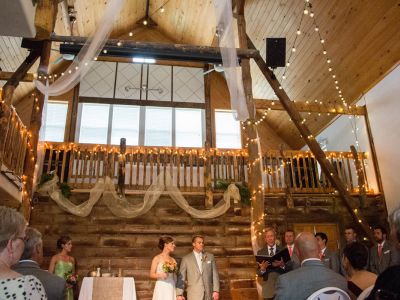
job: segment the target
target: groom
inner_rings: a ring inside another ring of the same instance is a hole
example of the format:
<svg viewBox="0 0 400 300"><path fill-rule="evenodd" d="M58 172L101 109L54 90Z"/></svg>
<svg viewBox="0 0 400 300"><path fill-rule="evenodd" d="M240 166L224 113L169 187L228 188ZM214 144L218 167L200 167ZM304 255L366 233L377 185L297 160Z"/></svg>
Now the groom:
<svg viewBox="0 0 400 300"><path fill-rule="evenodd" d="M184 300L183 293L186 283L187 300L219 300L219 278L214 257L213 254L207 252L203 252L204 246L204 237L200 235L197 235L192 238L193 251L182 258L179 273L177 285L177 300Z"/></svg>

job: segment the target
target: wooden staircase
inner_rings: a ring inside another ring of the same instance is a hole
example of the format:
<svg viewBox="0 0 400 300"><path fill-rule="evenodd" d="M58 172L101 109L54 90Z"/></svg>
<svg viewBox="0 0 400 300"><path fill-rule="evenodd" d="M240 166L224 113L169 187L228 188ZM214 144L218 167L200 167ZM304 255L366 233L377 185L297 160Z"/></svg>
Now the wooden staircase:
<svg viewBox="0 0 400 300"><path fill-rule="evenodd" d="M177 260L191 251L191 236L198 233L205 235L206 250L212 252L216 257L221 286L221 299L237 299L237 292L231 293L231 281L233 289L243 287L255 291L254 284L248 283L255 280L255 264L250 241L250 215L242 216L234 215L232 207L225 215L218 218L209 220L193 219L176 205L167 195L161 197L154 207L145 215L132 219L125 219L114 217L101 200L97 203L90 215L85 218L78 217L63 211L49 197L40 197L32 213L31 226L36 228L42 232L44 241L45 266L47 266L52 255L56 253L56 241L59 236L65 234L70 235L73 241L73 248L72 255L77 259L78 273L83 277L100 264L104 271L107 267L110 259L112 272L117 273L118 268L122 268L124 276L131 276L135 278L137 296L139 300L151 299L155 282L148 277L152 257L160 252L157 246L159 237L166 234L173 236L177 245L174 255ZM197 193L185 194L186 198L193 207L204 209L204 194ZM79 203L88 198L88 193L75 192L70 200ZM133 203L139 203L144 195L128 196ZM216 203L222 195L215 197ZM242 280L246 284L239 284Z"/></svg>

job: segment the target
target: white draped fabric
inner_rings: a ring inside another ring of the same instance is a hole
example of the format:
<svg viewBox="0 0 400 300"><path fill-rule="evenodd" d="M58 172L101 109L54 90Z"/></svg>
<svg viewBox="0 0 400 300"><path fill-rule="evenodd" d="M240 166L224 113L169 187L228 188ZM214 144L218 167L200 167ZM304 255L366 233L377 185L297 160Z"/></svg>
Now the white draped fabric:
<svg viewBox="0 0 400 300"><path fill-rule="evenodd" d="M249 114L244 93L241 68L238 61L235 42L233 17L232 12L231 0L214 0L214 4L217 23L217 31L225 76L227 83L230 95L231 108L235 113L235 117L237 120L244 121L249 118Z"/></svg>
<svg viewBox="0 0 400 300"><path fill-rule="evenodd" d="M171 184L172 180L170 174L165 174L165 186L163 183L164 173L160 173L156 180L145 193L142 204L132 204L123 196L118 195L115 189L115 185L108 176L105 180L100 179L90 191L89 199L81 204L76 205L68 199L63 196L57 184L59 180L56 175L49 181L43 184L38 193L46 193L64 210L70 213L78 216L85 217L89 215L94 205L103 197L104 202L111 212L116 216L124 218L134 218L148 212L154 205L165 191L180 208L195 218L206 219L215 218L225 213L230 207L230 199L233 198L235 202L240 202L240 196L238 188L233 184L229 185L227 190L224 192L223 199L218 202L213 208L202 210L196 209L190 206L179 189Z"/></svg>
<svg viewBox="0 0 400 300"><path fill-rule="evenodd" d="M96 32L89 36L85 44L75 58L64 74L64 76L47 87L38 80L34 80L34 82L39 91L48 96L55 96L63 94L70 90L85 76L94 60L97 57L107 41L113 27L113 23L116 16L118 16L125 0L113 0L108 2L103 16L98 24Z"/></svg>

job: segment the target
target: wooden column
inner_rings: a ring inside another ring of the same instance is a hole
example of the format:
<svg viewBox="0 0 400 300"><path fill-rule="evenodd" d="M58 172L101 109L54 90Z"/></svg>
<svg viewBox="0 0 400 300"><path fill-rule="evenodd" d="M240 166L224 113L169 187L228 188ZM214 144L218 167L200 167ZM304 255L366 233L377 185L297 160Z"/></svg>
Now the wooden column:
<svg viewBox="0 0 400 300"><path fill-rule="evenodd" d="M44 95L37 91L37 96L34 98L31 119L28 128L29 133L27 152L26 152L23 172L24 176L23 180L25 184L22 199L23 212L26 219L29 221L31 208L31 201L33 194L34 186L35 164L36 166L39 134L42 123L42 115L44 104ZM51 48L51 41L44 41L43 43L39 68L46 76L47 74Z"/></svg>
<svg viewBox="0 0 400 300"><path fill-rule="evenodd" d="M252 224L258 242L262 243L262 233L265 226L264 221L264 192L262 186L262 173L261 162L259 154L258 142L249 142L248 149L249 159L248 157L249 165L248 176L249 188L252 196L251 200L252 208L252 214L251 212ZM249 112L249 120L245 130L247 137L251 140L257 140L258 136L256 126L254 123L256 115L255 107L252 101L253 97L252 92L252 81L250 69L250 59L242 58L241 62L242 72L242 76L247 107ZM238 14L237 18L239 41L240 48L244 49L248 49L246 30L246 23L244 15L244 0L240 0L237 4L237 10Z"/></svg>
<svg viewBox="0 0 400 300"><path fill-rule="evenodd" d="M387 215L388 213L385 198L382 179L381 176L378 159L376 151L373 137L369 119L367 107L365 109L365 116L364 114L365 120L367 133L372 157L372 159L374 166L375 175L380 193L381 193L383 204Z"/></svg>
<svg viewBox="0 0 400 300"><path fill-rule="evenodd" d="M78 84L74 87L73 91L73 95L72 102L69 102L68 107L68 111L66 124L66 128L65 132L64 141L71 142L75 142L75 138L77 122L78 109L79 99L79 84Z"/></svg>
<svg viewBox="0 0 400 300"><path fill-rule="evenodd" d="M125 155L126 151L126 138L121 138L120 141L120 153L118 159L118 190L121 195L125 195L125 177L126 163L126 159Z"/></svg>
<svg viewBox="0 0 400 300"><path fill-rule="evenodd" d="M351 153L352 151L353 159L355 164L358 180L359 196L360 204L360 208L365 208L366 200L366 199L365 178L363 168L359 159L357 151L353 144L350 147Z"/></svg>
<svg viewBox="0 0 400 300"><path fill-rule="evenodd" d="M212 132L212 121L211 100L211 80L209 74L208 74L204 76L204 80L205 100L205 131L206 129L205 136L205 140L208 144L209 147L213 148L215 147L213 143ZM204 68L205 72L209 70L208 66Z"/></svg>
<svg viewBox="0 0 400 300"><path fill-rule="evenodd" d="M370 240L373 240L373 234L361 212L353 208L351 204L353 199L347 190L345 186L338 176L337 172L322 150L309 129L306 125L296 107L290 99L272 72L267 66L260 54L258 54L254 60L279 99L281 103L288 113L293 123L299 131L302 137L319 163L325 175L338 192L342 199L350 214ZM254 45L249 38L248 41L251 48L255 49Z"/></svg>

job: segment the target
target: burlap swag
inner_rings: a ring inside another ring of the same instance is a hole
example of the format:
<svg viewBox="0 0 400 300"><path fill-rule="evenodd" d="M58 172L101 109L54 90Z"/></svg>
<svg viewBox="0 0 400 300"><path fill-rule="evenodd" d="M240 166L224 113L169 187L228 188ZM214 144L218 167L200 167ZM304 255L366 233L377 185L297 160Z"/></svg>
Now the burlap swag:
<svg viewBox="0 0 400 300"><path fill-rule="evenodd" d="M57 184L59 180L56 174L53 179L43 184L38 193L46 193L64 210L77 216L85 217L89 215L93 207L102 197L106 205L113 214L118 217L129 218L134 218L148 212L158 200L164 191L165 191L178 206L194 218L206 219L215 218L225 213L230 207L230 199L233 198L235 203L240 202L240 196L238 188L234 184L230 184L224 193L223 198L213 208L204 210L196 209L190 206L178 188L172 185L171 175L165 173L165 185L163 182L164 174L160 173L156 180L149 188L144 195L143 203L139 204L132 204L124 197L117 194L114 184L110 178L99 179L95 185L90 191L90 195L88 200L78 205L76 205L63 196Z"/></svg>

